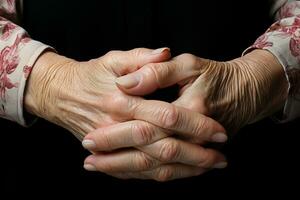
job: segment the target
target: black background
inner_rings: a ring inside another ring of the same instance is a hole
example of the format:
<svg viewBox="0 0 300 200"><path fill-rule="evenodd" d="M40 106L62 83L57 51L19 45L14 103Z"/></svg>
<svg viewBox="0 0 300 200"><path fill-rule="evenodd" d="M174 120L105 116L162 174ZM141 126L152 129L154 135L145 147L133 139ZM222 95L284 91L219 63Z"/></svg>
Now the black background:
<svg viewBox="0 0 300 200"><path fill-rule="evenodd" d="M229 159L229 167L224 170L214 170L202 176L164 183L159 183L152 181L126 180L119 180L100 173L87 172L82 168L84 157L89 154L81 147L80 142L68 132L43 120L39 120L35 125L26 129L6 120L0 120L1 132L1 164L0 183L10 195L37 195L41 192L45 195L58 195L62 192L69 195L92 194L97 194L99 198L105 194L128 195L132 197L141 192L148 194L183 194L188 197L195 194L200 197L206 194L215 195L237 196L242 199L250 195L258 196L263 193L269 195L279 194L289 195L296 194L299 177L299 145L297 140L299 132L299 120L285 124L275 124L269 118L258 123L245 127L222 149ZM271 22L268 16L268 6L267 1L258 0L248 1L230 1L150 0L137 1L113 0L107 1L35 0L25 1L24 26L33 38L55 47L59 53L80 60L86 60L100 56L113 49L127 50L138 47L156 48L166 46L170 47L173 55L188 52L203 57L219 60L228 60L240 56L242 51L254 42L256 38L264 32ZM175 94L171 91L158 94L154 97L171 101Z"/></svg>

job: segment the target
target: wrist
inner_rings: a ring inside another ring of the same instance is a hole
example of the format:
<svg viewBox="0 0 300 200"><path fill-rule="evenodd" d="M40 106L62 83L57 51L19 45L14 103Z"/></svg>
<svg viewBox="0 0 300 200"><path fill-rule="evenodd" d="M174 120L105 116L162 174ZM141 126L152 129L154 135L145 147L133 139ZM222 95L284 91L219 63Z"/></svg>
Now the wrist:
<svg viewBox="0 0 300 200"><path fill-rule="evenodd" d="M288 94L288 81L285 74L283 67L279 62L277 58L270 52L266 50L257 49L253 51L240 58L240 67L245 68L249 75L249 81L253 81L252 85L255 85L252 88L254 91L252 96L256 98L254 102L256 102L255 109L256 107L256 114L255 118L252 122L271 115L283 108L285 102Z"/></svg>
<svg viewBox="0 0 300 200"><path fill-rule="evenodd" d="M61 56L51 51L46 51L38 58L33 67L29 77L28 78L24 95L24 106L27 112L40 117L45 118L53 108L51 106L51 97L55 96L55 92L53 90L54 83L57 79L56 77L58 76L62 68L67 65L75 61L62 56ZM58 83L54 85L58 85Z"/></svg>

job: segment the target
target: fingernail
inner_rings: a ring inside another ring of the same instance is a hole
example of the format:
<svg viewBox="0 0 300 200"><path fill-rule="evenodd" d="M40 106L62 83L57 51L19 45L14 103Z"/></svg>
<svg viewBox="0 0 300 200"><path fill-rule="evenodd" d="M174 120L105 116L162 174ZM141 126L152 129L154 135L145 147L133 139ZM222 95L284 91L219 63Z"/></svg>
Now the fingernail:
<svg viewBox="0 0 300 200"><path fill-rule="evenodd" d="M82 141L82 146L86 149L92 149L96 148L96 143L92 140L87 139Z"/></svg>
<svg viewBox="0 0 300 200"><path fill-rule="evenodd" d="M212 139L213 143L214 142L222 143L227 141L228 139L227 135L224 133L217 133L213 135L211 139Z"/></svg>
<svg viewBox="0 0 300 200"><path fill-rule="evenodd" d="M166 47L162 48L160 48L152 51L151 54L151 55L155 55L163 53L165 51L170 51L170 49Z"/></svg>
<svg viewBox="0 0 300 200"><path fill-rule="evenodd" d="M226 168L228 164L227 162L220 162L216 164L213 166L213 168L220 169Z"/></svg>
<svg viewBox="0 0 300 200"><path fill-rule="evenodd" d="M88 171L97 171L96 167L90 164L84 164L84 169Z"/></svg>
<svg viewBox="0 0 300 200"><path fill-rule="evenodd" d="M116 78L115 82L120 85L127 89L133 88L134 87L138 85L139 81L139 76L131 74L126 75L121 77Z"/></svg>

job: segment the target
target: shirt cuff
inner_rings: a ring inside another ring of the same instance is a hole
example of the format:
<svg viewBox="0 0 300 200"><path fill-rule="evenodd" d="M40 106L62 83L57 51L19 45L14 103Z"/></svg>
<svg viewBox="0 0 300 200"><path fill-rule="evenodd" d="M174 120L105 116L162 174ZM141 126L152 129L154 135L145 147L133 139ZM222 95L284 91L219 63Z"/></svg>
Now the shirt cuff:
<svg viewBox="0 0 300 200"><path fill-rule="evenodd" d="M1 90L1 97L0 101L1 105L0 112L0 116L2 117L16 122L23 126L26 126L32 123L32 119L26 121L24 116L23 97L27 79L35 62L44 50L51 47L37 41L32 40L29 38L23 38L18 35L15 40L14 44L11 46L7 46L2 50L1 55L1 61L4 65L2 70L5 74L1 76L0 84L2 84L0 88Z"/></svg>
<svg viewBox="0 0 300 200"><path fill-rule="evenodd" d="M273 54L278 60L281 64L285 72L287 79L289 83L288 92L288 97L286 100L282 116L281 117L273 116L277 121L282 123L287 122L300 117L300 82L299 78L300 72L300 26L296 25L298 20L300 23L300 18L296 17L291 17L277 22L271 26L271 28L263 35L250 47L244 51L243 55L255 49L263 49L267 50Z"/></svg>

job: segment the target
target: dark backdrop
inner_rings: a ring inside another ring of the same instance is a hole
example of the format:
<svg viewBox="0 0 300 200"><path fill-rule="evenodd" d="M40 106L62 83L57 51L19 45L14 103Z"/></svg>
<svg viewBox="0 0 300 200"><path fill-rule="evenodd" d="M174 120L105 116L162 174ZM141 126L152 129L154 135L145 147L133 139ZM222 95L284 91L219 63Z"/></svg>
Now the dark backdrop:
<svg viewBox="0 0 300 200"><path fill-rule="evenodd" d="M243 191L241 198L252 194L257 195L261 192L268 194L283 193L287 195L295 192L296 182L299 177L297 161L299 161L299 146L296 138L299 133L299 120L281 125L267 119L245 128L223 149L227 156L230 164L227 169L212 171L202 176L164 183L157 183L152 181L126 180L118 180L100 173L85 172L82 167L84 158L88 153L82 148L80 143L69 133L63 129L42 120L38 121L33 127L26 129L4 120L0 120L1 130L1 184L5 185L4 189L12 194L25 194L36 195L40 192L49 195L57 195L61 192L73 194L96 193L100 197L105 194L124 194L128 193L132 196L139 192L167 194L196 194L200 197L204 194L225 194L229 196L237 196ZM171 47L173 55L188 52L204 57L220 60L227 60L240 56L241 52L255 41L255 40L272 23L268 17L268 6L267 1L260 0L244 1L232 1L150 0L112 0L106 1L88 0L84 1L76 0L27 0L25 4L24 21L23 25L33 38L55 47L59 53L80 60L85 60L98 57L113 49L127 50L138 47L156 48L166 46ZM174 93L170 92L151 96L171 101Z"/></svg>

